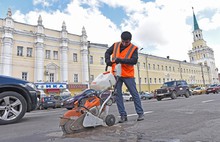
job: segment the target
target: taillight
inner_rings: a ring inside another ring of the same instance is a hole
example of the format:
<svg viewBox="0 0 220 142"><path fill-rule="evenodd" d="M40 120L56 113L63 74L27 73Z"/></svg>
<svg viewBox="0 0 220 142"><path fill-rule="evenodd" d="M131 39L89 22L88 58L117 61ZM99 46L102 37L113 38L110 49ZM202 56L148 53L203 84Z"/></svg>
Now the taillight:
<svg viewBox="0 0 220 142"><path fill-rule="evenodd" d="M42 97L41 102L44 103L44 98L43 99Z"/></svg>

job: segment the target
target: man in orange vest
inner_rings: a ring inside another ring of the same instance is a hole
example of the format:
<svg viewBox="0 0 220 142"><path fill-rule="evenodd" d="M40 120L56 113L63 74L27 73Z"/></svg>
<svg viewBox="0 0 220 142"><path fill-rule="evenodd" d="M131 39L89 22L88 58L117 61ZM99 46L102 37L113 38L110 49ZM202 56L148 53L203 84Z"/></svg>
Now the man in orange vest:
<svg viewBox="0 0 220 142"><path fill-rule="evenodd" d="M108 66L112 66L112 72L114 73L116 66L117 65L121 70L120 74L115 87L116 87L116 101L119 113L121 117L119 121L119 123L123 123L123 122L127 121L127 114L125 110L123 97L122 94L122 86L124 82L126 86L131 94L133 99L136 112L138 115L137 121L145 120L144 119L144 113L142 107L141 102L136 86L136 84L134 76L134 66L137 62L138 58L138 47L132 44L131 42L132 36L130 32L126 31L124 31L121 35L121 42L118 42L114 43L110 48L109 47L105 53L105 61ZM112 56L112 59L110 59L110 56Z"/></svg>

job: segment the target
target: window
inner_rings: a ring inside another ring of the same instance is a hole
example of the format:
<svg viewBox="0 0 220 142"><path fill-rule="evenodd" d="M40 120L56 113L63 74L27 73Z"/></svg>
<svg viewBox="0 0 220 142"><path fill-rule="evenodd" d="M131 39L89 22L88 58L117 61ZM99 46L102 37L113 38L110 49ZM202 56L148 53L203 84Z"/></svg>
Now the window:
<svg viewBox="0 0 220 142"><path fill-rule="evenodd" d="M17 56L23 56L23 47L22 46L18 46L17 49Z"/></svg>
<svg viewBox="0 0 220 142"><path fill-rule="evenodd" d="M163 69L163 64L161 67L162 71Z"/></svg>
<svg viewBox="0 0 220 142"><path fill-rule="evenodd" d="M157 65L158 71L160 69L159 66L160 65Z"/></svg>
<svg viewBox="0 0 220 142"><path fill-rule="evenodd" d="M143 62L143 67L146 68L145 62L144 64Z"/></svg>
<svg viewBox="0 0 220 142"><path fill-rule="evenodd" d="M150 85L152 82L152 78L150 78Z"/></svg>
<svg viewBox="0 0 220 142"><path fill-rule="evenodd" d="M155 64L153 64L153 70L155 70Z"/></svg>
<svg viewBox="0 0 220 142"><path fill-rule="evenodd" d="M150 69L150 64L148 64L148 69Z"/></svg>
<svg viewBox="0 0 220 142"><path fill-rule="evenodd" d="M144 78L144 82L147 83L147 78Z"/></svg>
<svg viewBox="0 0 220 142"><path fill-rule="evenodd" d="M104 65L104 57L101 57L100 60L100 64L103 65Z"/></svg>
<svg viewBox="0 0 220 142"><path fill-rule="evenodd" d="M73 62L77 62L77 53L73 53Z"/></svg>
<svg viewBox="0 0 220 142"><path fill-rule="evenodd" d="M92 63L93 65L93 57L94 56L90 55L90 61L89 59L91 65Z"/></svg>
<svg viewBox="0 0 220 142"><path fill-rule="evenodd" d="M166 72L168 69L166 65L165 68Z"/></svg>
<svg viewBox="0 0 220 142"><path fill-rule="evenodd" d="M78 82L78 74L74 74L74 82Z"/></svg>
<svg viewBox="0 0 220 142"><path fill-rule="evenodd" d="M159 78L159 83L161 83L161 78Z"/></svg>
<svg viewBox="0 0 220 142"><path fill-rule="evenodd" d="M22 78L23 80L27 80L27 72L22 72Z"/></svg>
<svg viewBox="0 0 220 142"><path fill-rule="evenodd" d="M53 59L57 60L58 58L58 51L53 51Z"/></svg>
<svg viewBox="0 0 220 142"><path fill-rule="evenodd" d="M54 73L50 73L49 76L49 82L54 82Z"/></svg>
<svg viewBox="0 0 220 142"><path fill-rule="evenodd" d="M46 59L50 59L50 50L46 50L46 54L45 57Z"/></svg>
<svg viewBox="0 0 220 142"><path fill-rule="evenodd" d="M154 82L156 85L157 81L156 83L156 78L154 78Z"/></svg>
<svg viewBox="0 0 220 142"><path fill-rule="evenodd" d="M93 81L94 79L94 75L90 75L90 81Z"/></svg>
<svg viewBox="0 0 220 142"><path fill-rule="evenodd" d="M28 46L27 51L27 57L32 57L32 48L29 48Z"/></svg>

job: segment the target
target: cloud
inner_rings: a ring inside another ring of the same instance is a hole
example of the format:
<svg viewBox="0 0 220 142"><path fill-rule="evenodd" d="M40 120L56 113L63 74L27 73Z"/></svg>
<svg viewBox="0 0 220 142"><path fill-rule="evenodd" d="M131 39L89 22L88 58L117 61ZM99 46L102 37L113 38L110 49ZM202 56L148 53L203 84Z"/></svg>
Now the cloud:
<svg viewBox="0 0 220 142"><path fill-rule="evenodd" d="M57 30L61 30L62 22L65 21L69 33L81 35L83 25L85 27L88 37L91 42L102 43L111 45L114 42L120 40L120 35L122 31L127 30L131 31L133 37L132 41L138 46L145 49L145 52L155 55L163 57L169 56L173 59L180 60L189 60L188 54L188 50L192 49L193 35L192 37L193 24L192 11L191 7L194 6L195 13L198 21L199 27L203 30L203 35L210 30L220 32L220 3L215 0L174 0L157 0L154 2L144 2L140 0L85 0L73 0L68 4L67 9L50 11L50 12L42 10L34 10L22 15L21 11L16 11L13 16L14 20L36 25L39 14L42 18L44 27ZM126 14L126 18L123 19L121 24L117 25L102 13L99 9L103 3L115 8L122 8ZM204 36L208 46L214 49L216 62L216 66L220 67L220 56L216 55L219 53L220 42L212 43L211 37ZM43 0L34 0L35 5L40 4L47 6L49 1ZM211 13L207 12L211 11Z"/></svg>
<svg viewBox="0 0 220 142"><path fill-rule="evenodd" d="M33 5L39 5L39 4L43 6L43 7L47 7L51 5L50 4L47 0L33 0Z"/></svg>

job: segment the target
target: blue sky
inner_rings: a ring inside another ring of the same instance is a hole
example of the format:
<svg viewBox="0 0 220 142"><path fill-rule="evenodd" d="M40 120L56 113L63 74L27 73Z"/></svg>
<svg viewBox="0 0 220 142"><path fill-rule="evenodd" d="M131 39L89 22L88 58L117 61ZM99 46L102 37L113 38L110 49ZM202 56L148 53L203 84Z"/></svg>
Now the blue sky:
<svg viewBox="0 0 220 142"><path fill-rule="evenodd" d="M132 42L141 48L144 48L143 52L154 55L164 57L168 56L172 59L189 61L188 51L192 49L193 35L192 36L193 25L192 8L193 6L199 26L203 31L203 36L208 46L214 50L215 54L216 65L220 70L220 39L220 2L217 0L164 0L107 0L0 0L0 18L5 18L8 8L11 8L12 12L12 18L16 21L33 25L37 24L38 15L42 15L43 24L45 28L57 30L61 30L62 22L65 21L69 33L81 35L83 25L85 27L88 37L91 42L101 43L111 45L114 41L119 41L121 32L128 29L133 34L133 38Z"/></svg>

